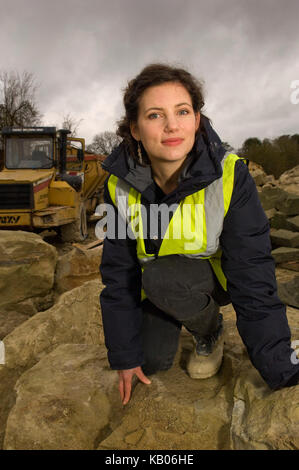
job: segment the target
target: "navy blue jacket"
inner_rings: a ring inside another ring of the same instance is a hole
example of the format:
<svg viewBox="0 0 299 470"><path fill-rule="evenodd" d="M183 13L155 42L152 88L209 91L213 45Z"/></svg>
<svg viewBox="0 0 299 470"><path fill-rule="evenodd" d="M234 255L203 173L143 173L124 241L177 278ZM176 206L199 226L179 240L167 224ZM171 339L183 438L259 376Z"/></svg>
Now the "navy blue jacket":
<svg viewBox="0 0 299 470"><path fill-rule="evenodd" d="M290 331L287 319L285 306L278 297L274 261L271 255L270 229L268 220L260 203L255 183L251 176L245 163L240 159L235 166L234 187L230 206L224 221L220 242L222 250L222 267L227 279L227 289L237 316L237 329L247 349L251 361L270 388L274 389L297 384L299 379L299 364L293 364L291 360ZM105 286L100 297L106 346L111 368L119 370L141 366L144 362L140 331L142 319L142 310L140 297L141 287L141 272L136 253L136 241L131 239L119 240L105 237L102 260L100 268L103 282ZM220 140L207 119L202 116L206 133L201 133L188 157L177 188L171 193L166 195L158 202L170 205L178 202L186 196L207 186L222 175L221 161L225 152ZM157 186L153 181L150 167L143 167L135 163L126 150L122 142L103 163L104 169L127 182L142 194L141 203L146 206L152 203L157 203ZM146 250L150 253L158 252L162 239L147 241ZM112 204L106 183L105 190L105 203ZM114 214L117 220L117 208Z"/></svg>

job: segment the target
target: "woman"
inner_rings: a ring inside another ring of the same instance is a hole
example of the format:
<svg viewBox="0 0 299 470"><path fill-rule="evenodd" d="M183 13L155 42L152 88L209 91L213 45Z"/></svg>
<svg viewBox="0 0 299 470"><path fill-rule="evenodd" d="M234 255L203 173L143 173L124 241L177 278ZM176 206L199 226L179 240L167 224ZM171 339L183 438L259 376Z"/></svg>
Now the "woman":
<svg viewBox="0 0 299 470"><path fill-rule="evenodd" d="M135 375L145 384L151 383L146 375L170 368L177 349L182 324L193 335L195 347L187 366L188 374L194 378L206 378L216 374L221 365L223 349L222 316L219 311L219 306L232 302L237 315L237 327L253 364L270 387L274 389L298 384L299 366L291 361L290 333L285 308L277 296L274 262L271 253L268 221L260 204L255 185L243 160L225 150L202 110L204 103L201 84L185 70L161 64L153 64L144 68L138 76L129 82L124 95L125 116L119 124L118 133L124 140L106 160L102 167L111 174L105 186L105 202L113 208L116 236L105 237L101 270L103 282L106 286L100 295L106 344L111 368L118 370L120 395L124 405L130 400L132 379Z"/></svg>

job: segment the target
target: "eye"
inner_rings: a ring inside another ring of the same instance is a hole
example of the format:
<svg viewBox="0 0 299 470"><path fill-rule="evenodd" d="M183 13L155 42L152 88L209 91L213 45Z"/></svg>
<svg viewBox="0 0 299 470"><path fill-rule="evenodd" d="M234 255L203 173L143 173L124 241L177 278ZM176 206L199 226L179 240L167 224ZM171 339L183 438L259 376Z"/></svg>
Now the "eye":
<svg viewBox="0 0 299 470"><path fill-rule="evenodd" d="M185 115L189 114L189 110L187 109L183 109L179 110L179 112L180 115Z"/></svg>
<svg viewBox="0 0 299 470"><path fill-rule="evenodd" d="M152 113L147 117L150 119L155 119L161 115L158 113Z"/></svg>

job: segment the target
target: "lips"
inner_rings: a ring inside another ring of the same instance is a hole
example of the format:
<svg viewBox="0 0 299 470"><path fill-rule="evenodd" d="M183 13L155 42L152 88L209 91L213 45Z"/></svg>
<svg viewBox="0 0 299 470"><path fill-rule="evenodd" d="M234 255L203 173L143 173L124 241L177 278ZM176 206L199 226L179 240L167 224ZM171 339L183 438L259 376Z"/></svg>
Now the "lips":
<svg viewBox="0 0 299 470"><path fill-rule="evenodd" d="M183 141L183 139L179 138L169 138L171 139L167 139L163 141L162 142L163 145L171 146L175 146L181 144Z"/></svg>

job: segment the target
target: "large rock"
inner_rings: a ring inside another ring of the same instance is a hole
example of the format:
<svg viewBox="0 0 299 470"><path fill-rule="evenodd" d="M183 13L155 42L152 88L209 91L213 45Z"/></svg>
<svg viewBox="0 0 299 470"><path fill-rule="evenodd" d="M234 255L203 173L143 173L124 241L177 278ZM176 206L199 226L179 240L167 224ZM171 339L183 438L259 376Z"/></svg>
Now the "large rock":
<svg viewBox="0 0 299 470"><path fill-rule="evenodd" d="M299 275L295 271L292 276L288 279L284 281L278 281L278 294L281 300L286 304L294 307L299 308Z"/></svg>
<svg viewBox="0 0 299 470"><path fill-rule="evenodd" d="M14 393L12 388L18 377L41 360L40 359L60 345L67 343L97 345L104 344L104 340L99 300L99 294L103 286L98 280L88 282L77 288L62 295L57 303L49 310L37 314L13 329L3 340L5 347L5 364L0 366L0 449L3 438L4 426L8 413L13 401Z"/></svg>
<svg viewBox="0 0 299 470"><path fill-rule="evenodd" d="M117 373L108 369L106 362L106 351L103 346L79 344L66 344L60 346L44 357L33 367L22 375L15 385L16 402L9 415L7 423L4 444L4 450L91 450L111 431L110 425L120 408L119 400L113 399L117 392ZM114 418L109 417L113 412Z"/></svg>
<svg viewBox="0 0 299 470"><path fill-rule="evenodd" d="M99 246L94 248L83 250L85 249L74 248L70 251L62 256L58 259L55 277L55 288L59 294L72 289L82 284L87 281L94 279L100 279L99 267L101 262L102 251L103 247Z"/></svg>
<svg viewBox="0 0 299 470"><path fill-rule="evenodd" d="M57 303L47 311L38 313L13 330L4 340L6 351L6 366L11 369L25 368L26 369L32 366L36 363L46 354L50 352L60 344L69 343L100 344L104 343L102 324L99 301L99 294L102 288L100 280L93 280L85 283L81 286L62 294Z"/></svg>
<svg viewBox="0 0 299 470"><path fill-rule="evenodd" d="M284 247L280 247L275 249L274 248L271 253L276 263L284 263L290 261L299 261L299 248Z"/></svg>
<svg viewBox="0 0 299 470"><path fill-rule="evenodd" d="M280 266L281 268L286 269L292 271L294 271L299 272L299 261L288 261L290 262L281 263Z"/></svg>
<svg viewBox="0 0 299 470"><path fill-rule="evenodd" d="M293 230L294 225L289 222L291 219L285 214L274 209L272 209L272 211L274 210L275 212L271 218L271 227L275 229ZM267 210L266 213L267 215Z"/></svg>
<svg viewBox="0 0 299 470"><path fill-rule="evenodd" d="M274 208L278 209L279 204L283 202L286 199L287 195L285 191L281 188L276 185L273 185L269 183L268 183L261 188L258 188L258 192L260 200L264 210L266 211Z"/></svg>
<svg viewBox="0 0 299 470"><path fill-rule="evenodd" d="M273 183L273 184L277 183L273 175L267 175L262 166L252 161L249 161L248 169L255 182L256 186L262 186L268 183Z"/></svg>
<svg viewBox="0 0 299 470"><path fill-rule="evenodd" d="M280 186L283 188L285 188L288 192L293 193L299 195L299 164L291 169L283 173L280 177L278 181Z"/></svg>
<svg viewBox="0 0 299 470"><path fill-rule="evenodd" d="M267 183L262 187L258 187L258 192L261 203L265 211L274 208L288 216L294 216L298 215L299 211L299 194L293 193L288 191L286 187L276 184Z"/></svg>
<svg viewBox="0 0 299 470"><path fill-rule="evenodd" d="M290 450L299 449L299 435L298 431L299 415L299 386L287 388L274 392L269 390L264 383L257 371L253 369L249 361L244 363L234 389L234 399L232 412L231 435L231 448L235 450Z"/></svg>
<svg viewBox="0 0 299 470"><path fill-rule="evenodd" d="M262 186L268 182L269 182L269 178L263 169L260 168L250 169L250 173L253 178L255 182L256 186Z"/></svg>
<svg viewBox="0 0 299 470"><path fill-rule="evenodd" d="M299 247L299 233L287 230L281 229L274 229L272 228L270 232L271 240L274 246L283 246L288 247L295 248Z"/></svg>
<svg viewBox="0 0 299 470"><path fill-rule="evenodd" d="M284 213L289 216L295 216L299 214L299 194L295 194L288 192L286 192L286 196L285 198L278 201L275 207L280 211Z"/></svg>
<svg viewBox="0 0 299 470"><path fill-rule="evenodd" d="M287 221L291 230L294 230L299 232L299 215L292 217L287 219Z"/></svg>
<svg viewBox="0 0 299 470"><path fill-rule="evenodd" d="M20 303L27 302L28 310L28 314L35 313L30 306L30 300L33 298L39 298L48 295L52 288L54 283L54 275L57 259L57 253L55 248L44 242L40 236L36 234L20 231L8 231L2 230L0 233L0 307L1 311L11 310L12 306Z"/></svg>

